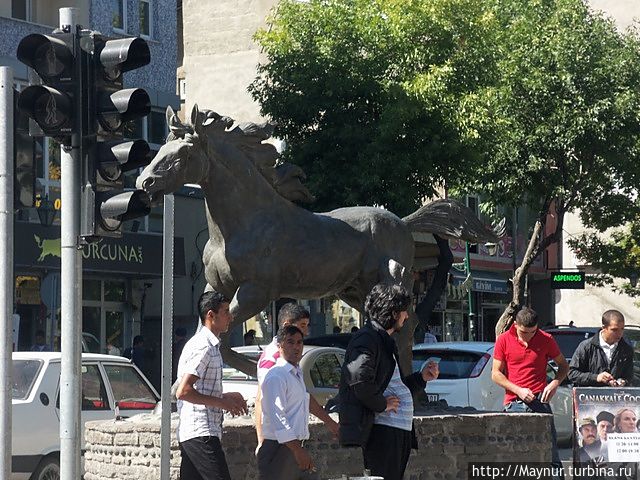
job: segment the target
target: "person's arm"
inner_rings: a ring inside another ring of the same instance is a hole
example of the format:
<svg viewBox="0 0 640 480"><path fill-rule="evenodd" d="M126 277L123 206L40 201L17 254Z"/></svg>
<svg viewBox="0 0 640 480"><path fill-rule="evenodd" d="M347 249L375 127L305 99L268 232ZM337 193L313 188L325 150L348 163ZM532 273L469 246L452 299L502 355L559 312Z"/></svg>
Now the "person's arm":
<svg viewBox="0 0 640 480"><path fill-rule="evenodd" d="M590 340L586 340L579 344L571 359L569 366L568 378L574 386L601 386L602 383L606 383L610 380L607 379L608 372L602 372L602 374L589 372L589 360L587 357L587 352Z"/></svg>
<svg viewBox="0 0 640 480"><path fill-rule="evenodd" d="M300 440L292 440L284 443L292 452L297 463L299 468L303 471L309 471L307 470L315 471L315 467L313 462L309 454L302 446Z"/></svg>
<svg viewBox="0 0 640 480"><path fill-rule="evenodd" d="M552 399L556 392L558 387L564 380L567 376L569 369L569 365L566 360L563 354L560 354L553 358L558 367L555 379L550 382L543 391L541 396L540 401L544 403L548 403Z"/></svg>
<svg viewBox="0 0 640 480"><path fill-rule="evenodd" d="M519 398L525 402L529 403L536 397L530 389L520 387L508 379L504 373L505 369L505 364L500 360L494 357L492 367L492 373L491 377L494 382L506 390L512 392Z"/></svg>
<svg viewBox="0 0 640 480"><path fill-rule="evenodd" d="M261 402L262 398L261 387L259 383L257 390L255 401L255 413L256 431L258 446L259 448L262 444L264 439L263 435L262 422L262 406Z"/></svg>
<svg viewBox="0 0 640 480"><path fill-rule="evenodd" d="M195 382L200 378L196 375L185 373L182 377L176 393L176 399L195 404L204 405L213 408L219 408L235 415L240 415L247 412L246 402L240 393L235 392L229 393L223 393L221 397L212 396L203 394L197 391L194 387Z"/></svg>
<svg viewBox="0 0 640 480"><path fill-rule="evenodd" d="M345 360L346 365L343 366L343 371L347 373L347 383L353 390L355 396L359 402L363 404L366 408L374 412L383 412L389 408L388 401L375 383L376 365L377 352L374 351L368 343L370 339L363 335L359 337L357 343L353 340L349 347L348 357Z"/></svg>
<svg viewBox="0 0 640 480"><path fill-rule="evenodd" d="M312 395L310 395L309 408L310 413L312 414L322 421L334 437L338 438L339 427L338 423L334 421L324 409L316 400Z"/></svg>

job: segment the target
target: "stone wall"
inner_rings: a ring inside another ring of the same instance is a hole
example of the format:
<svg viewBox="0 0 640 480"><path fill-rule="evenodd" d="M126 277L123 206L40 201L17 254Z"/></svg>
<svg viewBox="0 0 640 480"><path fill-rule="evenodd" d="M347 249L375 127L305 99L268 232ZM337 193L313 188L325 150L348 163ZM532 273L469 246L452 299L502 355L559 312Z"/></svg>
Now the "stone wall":
<svg viewBox="0 0 640 480"><path fill-rule="evenodd" d="M405 480L447 479L456 480L467 477L467 462L520 461L550 461L550 416L537 414L518 414L483 413L473 414L421 416L415 419L420 450L412 451ZM85 480L104 480L108 479L131 480L159 479L160 462L160 418L146 415L130 421L110 421L88 422L86 426ZM360 450L340 448L323 426L315 422L310 426L311 438L307 445L322 478L339 478L341 474L361 475L363 470ZM257 480L256 463L254 453L256 442L253 421L247 418L225 420L223 444L233 480ZM174 436L172 440L171 479L179 478L180 453ZM174 415L173 426L174 432L178 420Z"/></svg>

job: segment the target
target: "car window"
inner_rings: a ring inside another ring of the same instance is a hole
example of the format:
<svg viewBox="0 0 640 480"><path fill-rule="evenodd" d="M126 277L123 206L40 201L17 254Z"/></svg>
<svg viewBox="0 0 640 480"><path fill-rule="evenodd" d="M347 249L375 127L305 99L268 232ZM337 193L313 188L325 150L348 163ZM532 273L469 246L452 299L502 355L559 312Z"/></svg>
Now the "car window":
<svg viewBox="0 0 640 480"><path fill-rule="evenodd" d="M334 353L326 353L318 356L310 372L311 379L315 387L326 388L338 388L340 379L340 362Z"/></svg>
<svg viewBox="0 0 640 480"><path fill-rule="evenodd" d="M593 332L585 331L570 331L565 330L561 331L549 332L557 342L561 352L565 358L570 359L580 343L584 340L593 336Z"/></svg>
<svg viewBox="0 0 640 480"><path fill-rule="evenodd" d="M413 350L412 370L415 372L420 370L425 361L433 357L440 358L438 379L461 379L470 377L477 363L482 359L484 354L480 352L472 352L453 350L442 350L431 349L427 350Z"/></svg>
<svg viewBox="0 0 640 480"><path fill-rule="evenodd" d="M25 400L29 396L43 362L39 360L13 360L12 365L12 389L11 393L12 399L19 400Z"/></svg>
<svg viewBox="0 0 640 480"><path fill-rule="evenodd" d="M157 400L153 392L133 366L121 364L104 365L104 366L115 400L118 404L119 410L151 410L155 407Z"/></svg>
<svg viewBox="0 0 640 480"><path fill-rule="evenodd" d="M258 378L254 375L249 375L226 364L223 364L223 375L222 379L226 381L242 381L255 380Z"/></svg>
<svg viewBox="0 0 640 480"><path fill-rule="evenodd" d="M97 365L82 365L81 369L82 373L81 396L82 411L109 410L110 408L106 391L105 386ZM59 394L56 403L56 408L60 408L60 399Z"/></svg>

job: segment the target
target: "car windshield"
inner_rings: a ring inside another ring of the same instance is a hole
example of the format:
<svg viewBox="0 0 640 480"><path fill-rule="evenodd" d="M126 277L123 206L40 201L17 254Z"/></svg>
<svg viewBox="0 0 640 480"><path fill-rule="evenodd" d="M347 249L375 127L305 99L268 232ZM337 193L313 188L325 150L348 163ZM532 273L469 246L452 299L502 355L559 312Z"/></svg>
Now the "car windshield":
<svg viewBox="0 0 640 480"><path fill-rule="evenodd" d="M223 380L228 381L241 381L256 380L257 382L257 377L254 375L249 375L226 364L223 364ZM248 357L257 362L262 352L258 351L259 352L245 352L242 354Z"/></svg>
<svg viewBox="0 0 640 480"><path fill-rule="evenodd" d="M460 379L469 378L477 363L484 355L482 352L474 352L454 350L444 350L430 349L428 350L414 350L413 355L412 368L414 372L418 371L427 360L431 358L440 358L438 379Z"/></svg>
<svg viewBox="0 0 640 480"><path fill-rule="evenodd" d="M561 351L565 358L570 359L580 343L584 340L593 336L593 332L585 331L566 331L558 331L550 332L556 341Z"/></svg>
<svg viewBox="0 0 640 480"><path fill-rule="evenodd" d="M12 365L12 399L17 400L24 400L29 396L43 362L39 360L13 360Z"/></svg>

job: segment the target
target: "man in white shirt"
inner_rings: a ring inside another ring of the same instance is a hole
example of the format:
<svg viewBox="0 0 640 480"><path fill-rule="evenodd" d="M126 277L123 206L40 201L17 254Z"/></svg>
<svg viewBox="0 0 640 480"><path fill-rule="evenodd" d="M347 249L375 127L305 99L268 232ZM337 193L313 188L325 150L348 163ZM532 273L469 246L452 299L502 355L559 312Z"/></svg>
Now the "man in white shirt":
<svg viewBox="0 0 640 480"><path fill-rule="evenodd" d="M304 447L304 443L309 437L308 421L309 417L309 402L310 396L307 392L299 365L303 349L303 334L296 326L288 325L280 329L277 338L280 355L275 364L267 373L262 385L262 405L263 419L262 432L264 439L257 452L259 480L286 480L319 479L312 460L308 452Z"/></svg>
<svg viewBox="0 0 640 480"><path fill-rule="evenodd" d="M247 412L246 402L239 392L222 393L222 373L223 363L219 348L220 335L227 331L232 318L229 309L229 300L217 291L206 292L200 297L198 305L202 327L185 345L179 360L177 376L180 380L176 394L179 419L177 437L181 452L180 480L231 480L224 453L221 445L223 410L238 416Z"/></svg>
<svg viewBox="0 0 640 480"><path fill-rule="evenodd" d="M255 402L256 430L259 448L263 441L262 426L261 386L267 373L277 362L280 356L279 346L277 342L277 336L273 340L265 349L258 360L257 375L259 388L257 394ZM304 307L295 303L287 303L281 307L278 316L278 322L280 329L288 325L294 325L302 332L303 337L308 335L310 314ZM338 425L324 410L312 396L309 405L311 413L321 419L337 439Z"/></svg>

